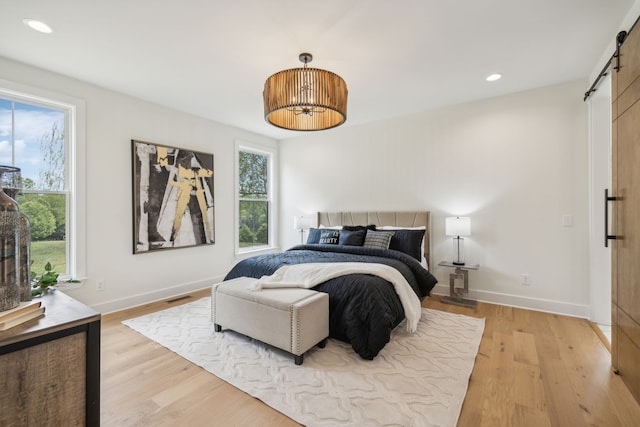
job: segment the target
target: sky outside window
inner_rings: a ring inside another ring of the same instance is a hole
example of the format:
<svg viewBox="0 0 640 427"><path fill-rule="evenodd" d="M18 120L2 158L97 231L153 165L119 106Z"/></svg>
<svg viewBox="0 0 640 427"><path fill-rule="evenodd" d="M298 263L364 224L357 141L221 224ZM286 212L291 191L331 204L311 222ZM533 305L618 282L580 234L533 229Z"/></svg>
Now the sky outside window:
<svg viewBox="0 0 640 427"><path fill-rule="evenodd" d="M41 150L41 146L44 139L51 138L52 129L56 128L61 135L64 130L64 112L47 108L17 102L13 102L13 126L12 122L12 101L5 99L0 99L0 164L20 167L22 178L29 178L35 182L37 189L50 190L59 190L63 188L49 188L41 181L40 176L41 171L46 170L46 157Z"/></svg>

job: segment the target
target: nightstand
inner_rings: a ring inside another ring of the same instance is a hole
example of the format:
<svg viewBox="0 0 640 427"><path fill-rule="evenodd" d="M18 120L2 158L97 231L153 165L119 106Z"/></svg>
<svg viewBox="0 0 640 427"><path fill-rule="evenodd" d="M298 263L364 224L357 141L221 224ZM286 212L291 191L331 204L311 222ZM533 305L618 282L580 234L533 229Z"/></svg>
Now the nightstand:
<svg viewBox="0 0 640 427"><path fill-rule="evenodd" d="M441 298L441 302L467 307L476 308L476 300L467 299L463 298L463 295L467 294L469 290L468 283L468 274L469 270L478 270L480 266L477 264L472 264L458 265L448 261L444 261L437 264L440 266L455 268L454 272L450 274L450 295ZM455 279L462 279L463 283L463 288L455 287Z"/></svg>

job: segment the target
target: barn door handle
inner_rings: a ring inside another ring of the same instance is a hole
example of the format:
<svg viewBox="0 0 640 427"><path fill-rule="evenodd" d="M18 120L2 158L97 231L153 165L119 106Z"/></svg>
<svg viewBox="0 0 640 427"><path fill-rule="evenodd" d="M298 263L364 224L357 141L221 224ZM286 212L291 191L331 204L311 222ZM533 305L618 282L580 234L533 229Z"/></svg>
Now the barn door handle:
<svg viewBox="0 0 640 427"><path fill-rule="evenodd" d="M614 196L609 196L608 189L604 189L604 227L605 247L608 247L608 240L614 240L618 239L618 236L609 234L608 225L609 227L609 202L618 200L618 198Z"/></svg>

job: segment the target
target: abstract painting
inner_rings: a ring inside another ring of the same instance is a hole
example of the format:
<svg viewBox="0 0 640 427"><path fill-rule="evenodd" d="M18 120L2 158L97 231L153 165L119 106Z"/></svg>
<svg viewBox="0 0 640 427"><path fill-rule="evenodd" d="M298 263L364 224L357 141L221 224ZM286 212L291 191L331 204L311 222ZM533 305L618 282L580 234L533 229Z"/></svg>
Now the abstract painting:
<svg viewBox="0 0 640 427"><path fill-rule="evenodd" d="M132 140L133 178L133 209L134 225L133 254L169 249L214 244L214 155L210 154L146 142Z"/></svg>

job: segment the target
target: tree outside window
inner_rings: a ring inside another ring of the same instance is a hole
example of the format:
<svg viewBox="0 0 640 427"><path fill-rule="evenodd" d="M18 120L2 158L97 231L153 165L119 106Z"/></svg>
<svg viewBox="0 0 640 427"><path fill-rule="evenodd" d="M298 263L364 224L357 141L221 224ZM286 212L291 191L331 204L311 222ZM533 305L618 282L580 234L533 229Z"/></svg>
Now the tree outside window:
<svg viewBox="0 0 640 427"><path fill-rule="evenodd" d="M245 151L239 151L239 170L238 174L239 184L239 248L244 249L269 245L269 207L270 203L269 184L269 155Z"/></svg>

